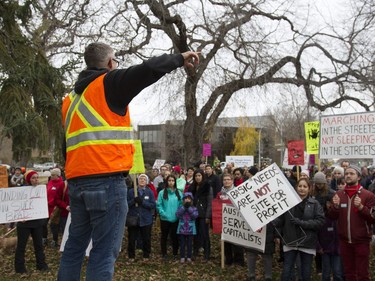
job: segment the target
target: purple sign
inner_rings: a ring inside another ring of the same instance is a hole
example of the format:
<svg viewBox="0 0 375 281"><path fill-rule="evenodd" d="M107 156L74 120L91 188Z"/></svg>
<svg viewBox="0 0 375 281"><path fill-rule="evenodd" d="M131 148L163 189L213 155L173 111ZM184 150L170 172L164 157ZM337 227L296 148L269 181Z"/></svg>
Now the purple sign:
<svg viewBox="0 0 375 281"><path fill-rule="evenodd" d="M211 156L211 144L207 143L205 144L203 144L203 151L202 155L205 156Z"/></svg>

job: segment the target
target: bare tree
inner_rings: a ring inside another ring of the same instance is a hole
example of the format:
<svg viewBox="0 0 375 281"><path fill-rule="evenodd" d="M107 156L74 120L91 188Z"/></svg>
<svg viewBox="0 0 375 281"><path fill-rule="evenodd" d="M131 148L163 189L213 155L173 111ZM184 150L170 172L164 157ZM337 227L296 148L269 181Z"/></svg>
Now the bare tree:
<svg viewBox="0 0 375 281"><path fill-rule="evenodd" d="M127 20L132 26L129 49L120 51L118 55L135 54L143 58L150 54L146 47L158 46L169 52L183 52L189 50L198 50L202 52L202 63L194 70L186 69L187 77L184 82L184 97L186 116L183 136L187 163L199 158L199 148L203 142L210 141L213 128L218 118L233 95L240 90L266 86L274 83L291 85L296 88L302 88L309 105L320 110L339 106L345 101L357 103L365 110L370 110L373 105L373 101L371 88L373 83L371 73L373 37L368 35L373 33L374 19L367 14L371 6L370 2L363 1L356 9L352 17L345 20L351 24L342 29L337 28L313 29L303 25L293 14L302 12L297 9L292 11L287 1L219 1L173 1L169 2L150 0L141 1L129 0L124 2L132 13ZM162 44L156 42L155 38L162 39Z"/></svg>
<svg viewBox="0 0 375 281"><path fill-rule="evenodd" d="M190 163L199 158L201 143L210 141L214 125L229 101L239 91L263 88L273 84L290 85L296 89L302 89L309 105L320 110L339 106L346 101L358 104L365 110L370 110L374 102L373 93L372 64L374 56L374 30L373 3L369 0L353 1L351 13L340 26L312 26L310 22L301 20L309 12L300 7L297 0L293 2L282 0L269 1L229 0L164 1L160 0L143 0L107 1L99 6L90 0L48 1L32 1L35 15L42 15L32 21L39 28L31 30L32 23L28 25L27 35L39 40L49 59L57 58L59 54L64 54L62 61L74 69L76 60L70 64L69 58L74 58L80 44L84 44L88 40L105 40L121 50L116 54L130 60L133 54L142 59L164 52L176 53L191 50L201 50L201 63L196 69L185 69L186 75L175 75L169 82L169 91L176 96L184 96L185 118L183 137L185 152L185 164Z"/></svg>

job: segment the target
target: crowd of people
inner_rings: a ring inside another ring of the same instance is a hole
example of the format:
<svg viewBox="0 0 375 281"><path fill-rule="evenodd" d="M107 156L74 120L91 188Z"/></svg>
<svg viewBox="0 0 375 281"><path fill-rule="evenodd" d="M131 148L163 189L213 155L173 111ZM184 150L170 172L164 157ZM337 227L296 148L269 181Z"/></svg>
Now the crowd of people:
<svg viewBox="0 0 375 281"><path fill-rule="evenodd" d="M225 265L247 266L248 270L249 280L256 280L256 256L261 255L263 262L265 280L272 280L272 264L277 242L280 244L280 259L283 263L282 280L310 280L312 273L312 264L315 259L315 269L323 280L364 280L370 280L369 264L370 244L373 233L375 202L374 188L375 184L375 172L364 167L360 168L345 161L339 166L322 169L322 171L304 170L297 166L290 170L285 170L285 175L301 199L300 203L267 225L266 247L263 253L227 242L224 243ZM193 262L203 249L203 263L211 259L210 227L212 222L212 201L215 197L225 203L230 203L226 193L255 175L258 171L257 167L235 167L230 163L222 170L202 162L199 166L184 169L177 165L164 164L158 169L153 169L144 174L139 174L135 183L130 176L126 177L128 189L127 202L129 207L127 229L127 255L130 262L136 261L136 248L142 249L144 261L150 259L152 250L159 247L152 247L152 231L156 231L153 225L160 224L160 255L163 261L178 261L182 264ZM56 168L50 170L50 177L46 186L49 218L16 223L18 240L15 257L15 271L22 274L27 272L25 265L25 249L29 236L32 236L37 269L42 271L49 270L44 253L44 246L59 248L59 234L63 232L70 209L67 183L62 169ZM23 172L17 166L9 176L9 186L29 185L34 186L38 185L38 173L34 171ZM52 242L48 242L48 225L51 231ZM57 208L59 220L52 219ZM172 253L168 254L168 245L171 245Z"/></svg>

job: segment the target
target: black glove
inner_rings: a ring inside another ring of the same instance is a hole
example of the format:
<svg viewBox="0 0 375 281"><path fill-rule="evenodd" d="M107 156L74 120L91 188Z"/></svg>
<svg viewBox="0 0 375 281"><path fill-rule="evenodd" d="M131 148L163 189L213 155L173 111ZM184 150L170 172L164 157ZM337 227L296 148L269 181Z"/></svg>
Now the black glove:
<svg viewBox="0 0 375 281"><path fill-rule="evenodd" d="M138 203L136 204L141 205L143 201L144 200L140 197L135 197L134 199L135 203Z"/></svg>
<svg viewBox="0 0 375 281"><path fill-rule="evenodd" d="M301 224L301 220L300 219L295 217L291 217L290 221L291 221L292 224L299 226Z"/></svg>
<svg viewBox="0 0 375 281"><path fill-rule="evenodd" d="M189 202L185 202L184 205L184 206L187 210L191 205L191 203Z"/></svg>

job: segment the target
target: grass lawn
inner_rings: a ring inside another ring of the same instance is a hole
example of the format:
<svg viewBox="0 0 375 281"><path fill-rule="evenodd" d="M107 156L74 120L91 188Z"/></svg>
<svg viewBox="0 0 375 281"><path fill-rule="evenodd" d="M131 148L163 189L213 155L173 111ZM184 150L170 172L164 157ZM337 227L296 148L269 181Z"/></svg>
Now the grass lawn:
<svg viewBox="0 0 375 281"><path fill-rule="evenodd" d="M242 281L247 280L247 267L232 266L221 269L220 264L220 237L217 235L212 235L211 246L211 261L207 263L203 262L203 257L199 256L196 261L190 264L180 264L179 259L175 261L171 260L166 262L162 261L160 256L159 235L159 230L156 225L153 229L152 254L151 258L148 262L143 262L141 252L137 252L136 262L130 263L126 255L127 241L126 236L123 241L123 250L120 254L115 266L114 280L138 280L142 281L147 280L151 281L162 280L218 280L229 280ZM35 259L31 239L28 243L26 257L26 266L28 270L28 275L21 275L14 273L14 251L11 253L5 253L0 250L0 281L26 280L31 281L56 280L59 263L60 254L57 249L49 247L45 248L46 259L50 269L48 273L35 270ZM278 280L281 272L281 264L277 263L278 255L277 250L274 259L273 280ZM263 280L262 267L261 259L258 259L257 266L257 280ZM371 264L371 271L374 271L374 255L372 255ZM5 229L0 229L0 236L5 233ZM319 280L318 276L314 275L312 280ZM83 276L81 280L86 280Z"/></svg>

